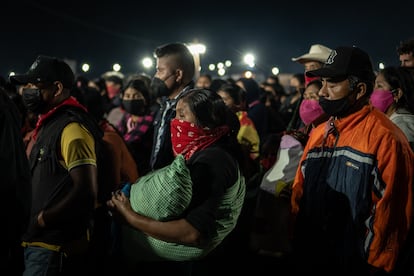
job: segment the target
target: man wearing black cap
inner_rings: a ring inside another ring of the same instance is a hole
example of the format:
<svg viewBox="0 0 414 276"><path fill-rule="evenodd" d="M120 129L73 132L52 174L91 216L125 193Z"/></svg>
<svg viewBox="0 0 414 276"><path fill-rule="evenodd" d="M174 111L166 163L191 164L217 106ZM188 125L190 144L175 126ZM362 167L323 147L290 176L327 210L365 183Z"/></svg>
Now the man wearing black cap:
<svg viewBox="0 0 414 276"><path fill-rule="evenodd" d="M91 215L96 204L97 190L97 176L95 143L102 135L97 125L87 113L85 108L69 95L74 82L74 75L70 67L63 61L53 57L39 55L26 74L11 76L11 83L23 85L23 99L26 106L29 110L40 115L33 136L33 143L29 156L32 175L32 193L31 212L29 226L22 238L24 249L25 275L57 275L62 272L73 275L82 271L82 261L86 260L84 247L78 245L87 245L87 238Z"/></svg>
<svg viewBox="0 0 414 276"><path fill-rule="evenodd" d="M331 116L326 124L322 124L314 129L305 148L292 188L292 210L296 217L294 232L295 260L299 263L295 267L301 272L316 272L329 275L370 275L393 271L412 222L413 210L412 193L414 157L407 140L401 130L396 126L383 114L369 105L369 98L373 89L374 75L369 55L357 47L339 47L333 50L322 68L306 72L310 76L322 77L323 86L319 92L321 108Z"/></svg>

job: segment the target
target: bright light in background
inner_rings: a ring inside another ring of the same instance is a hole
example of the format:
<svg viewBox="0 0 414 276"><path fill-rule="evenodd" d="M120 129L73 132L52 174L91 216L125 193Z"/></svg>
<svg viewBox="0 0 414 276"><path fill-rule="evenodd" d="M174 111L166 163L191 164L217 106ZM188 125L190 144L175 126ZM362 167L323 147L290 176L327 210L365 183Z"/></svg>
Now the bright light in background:
<svg viewBox="0 0 414 276"><path fill-rule="evenodd" d="M224 63L223 62L219 62L218 64L217 62L217 68L219 69L223 69L224 67Z"/></svg>
<svg viewBox="0 0 414 276"><path fill-rule="evenodd" d="M379 67L380 70L385 68L385 64L381 62L380 62L378 67Z"/></svg>
<svg viewBox="0 0 414 276"><path fill-rule="evenodd" d="M273 67L271 70L272 74L274 75L278 75L280 71L278 67Z"/></svg>
<svg viewBox="0 0 414 276"><path fill-rule="evenodd" d="M220 76L224 76L226 74L226 70L224 68L220 68L218 71L218 75Z"/></svg>
<svg viewBox="0 0 414 276"><path fill-rule="evenodd" d="M142 66L143 64L144 68L148 69L153 67L153 59L149 57L145 57L142 61Z"/></svg>
<svg viewBox="0 0 414 276"><path fill-rule="evenodd" d="M194 58L195 69L195 78L198 78L200 74L201 68L200 54L204 54L206 51L206 47L204 44L196 43L191 43L186 47L188 47Z"/></svg>
<svg viewBox="0 0 414 276"><path fill-rule="evenodd" d="M9 77L12 76L16 75L15 74L15 71L14 73L13 71L9 73Z"/></svg>
<svg viewBox="0 0 414 276"><path fill-rule="evenodd" d="M83 72L88 72L90 68L90 65L86 63L84 63L81 68Z"/></svg>
<svg viewBox="0 0 414 276"><path fill-rule="evenodd" d="M245 71L244 73L244 77L247 78L252 78L253 77L253 73L250 71Z"/></svg>
<svg viewBox="0 0 414 276"><path fill-rule="evenodd" d="M112 68L113 68L114 71L119 72L121 69L121 65L117 63L115 64L114 64Z"/></svg>
<svg viewBox="0 0 414 276"><path fill-rule="evenodd" d="M225 64L226 67L231 67L232 66L232 62L230 60L226 60L224 64Z"/></svg>
<svg viewBox="0 0 414 276"><path fill-rule="evenodd" d="M210 71L214 71L216 67L215 64L209 64L208 68L209 68Z"/></svg>
<svg viewBox="0 0 414 276"><path fill-rule="evenodd" d="M243 59L244 63L245 63L250 67L254 67L255 65L255 58L253 54L249 53L245 55Z"/></svg>
<svg viewBox="0 0 414 276"><path fill-rule="evenodd" d="M206 46L204 44L196 43L194 44L190 44L187 46L192 54L194 55L195 54L204 54L206 51Z"/></svg>

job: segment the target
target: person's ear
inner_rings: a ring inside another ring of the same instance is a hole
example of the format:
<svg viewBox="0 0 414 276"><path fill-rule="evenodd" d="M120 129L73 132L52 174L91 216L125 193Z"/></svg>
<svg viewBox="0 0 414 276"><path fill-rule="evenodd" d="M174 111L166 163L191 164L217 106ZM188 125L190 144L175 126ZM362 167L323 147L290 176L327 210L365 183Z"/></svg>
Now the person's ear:
<svg viewBox="0 0 414 276"><path fill-rule="evenodd" d="M395 102L398 103L399 99L403 96L403 92L401 88L396 88L398 89L395 89L391 91Z"/></svg>
<svg viewBox="0 0 414 276"><path fill-rule="evenodd" d="M357 100L364 96L366 94L367 88L366 84L364 83L358 83L356 88L357 92L357 96L356 98Z"/></svg>
<svg viewBox="0 0 414 276"><path fill-rule="evenodd" d="M181 83L183 79L183 70L179 69L177 69L175 73L175 80L177 83Z"/></svg>
<svg viewBox="0 0 414 276"><path fill-rule="evenodd" d="M55 83L54 81L55 90L54 95L55 97L60 95L62 93L63 89L64 88L62 83L60 81L56 81Z"/></svg>

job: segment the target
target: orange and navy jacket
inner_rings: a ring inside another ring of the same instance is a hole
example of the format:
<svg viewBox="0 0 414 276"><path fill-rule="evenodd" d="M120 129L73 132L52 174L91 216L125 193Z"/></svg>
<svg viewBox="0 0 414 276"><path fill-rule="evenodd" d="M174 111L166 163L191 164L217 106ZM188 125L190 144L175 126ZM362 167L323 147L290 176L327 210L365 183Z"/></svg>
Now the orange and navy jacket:
<svg viewBox="0 0 414 276"><path fill-rule="evenodd" d="M356 246L361 258L370 265L388 272L393 270L412 221L413 211L413 189L414 157L407 140L401 130L396 126L381 112L368 105L360 110L344 118L331 118L326 124L322 124L314 129L305 148L304 153L298 167L293 185L291 202L293 215L298 219L300 213L304 213L310 227L316 227L322 231L329 231L327 225L321 225L331 220L346 220L335 216L334 210L347 210L351 219L347 223L350 229L358 229L359 237L342 235L345 231L340 230L339 233L325 233L320 236L322 240L327 238L347 241L347 246L351 244ZM338 208L339 204L347 206Z"/></svg>

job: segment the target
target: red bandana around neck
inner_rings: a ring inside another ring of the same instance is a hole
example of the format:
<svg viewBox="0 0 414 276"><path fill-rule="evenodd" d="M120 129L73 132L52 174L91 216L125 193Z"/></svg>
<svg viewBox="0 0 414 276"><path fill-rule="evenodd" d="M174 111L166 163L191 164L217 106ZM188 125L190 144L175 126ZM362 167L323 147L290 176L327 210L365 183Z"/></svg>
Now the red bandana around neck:
<svg viewBox="0 0 414 276"><path fill-rule="evenodd" d="M212 129L205 129L198 127L193 123L192 123L174 118L170 123L171 129L171 138L174 155L182 154L187 161L195 152L196 152L207 147L212 144L225 135L229 132L229 127L225 125Z"/></svg>
<svg viewBox="0 0 414 276"><path fill-rule="evenodd" d="M75 106L87 111L86 107L81 104L72 96L71 96L58 105L54 107L46 113L40 115L35 128L33 132L33 138L35 141L39 130L43 124L46 119L50 117L58 110L62 107L65 106Z"/></svg>

